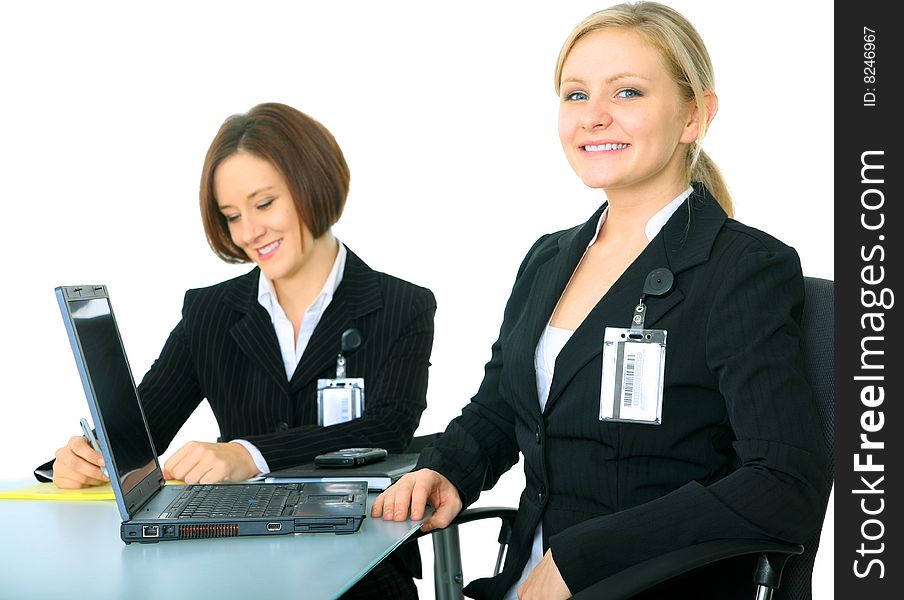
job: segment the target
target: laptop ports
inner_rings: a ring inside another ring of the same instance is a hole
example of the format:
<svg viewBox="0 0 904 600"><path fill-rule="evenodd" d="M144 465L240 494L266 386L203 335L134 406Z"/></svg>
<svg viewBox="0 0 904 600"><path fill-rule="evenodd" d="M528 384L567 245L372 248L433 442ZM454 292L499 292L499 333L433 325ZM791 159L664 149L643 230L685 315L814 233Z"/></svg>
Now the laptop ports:
<svg viewBox="0 0 904 600"><path fill-rule="evenodd" d="M277 522L271 522L273 523L268 523L266 527L268 532L273 532L280 531L282 528L282 524Z"/></svg>
<svg viewBox="0 0 904 600"><path fill-rule="evenodd" d="M157 538L160 534L160 530L159 526L155 525L146 525L142 527L142 537L147 538Z"/></svg>

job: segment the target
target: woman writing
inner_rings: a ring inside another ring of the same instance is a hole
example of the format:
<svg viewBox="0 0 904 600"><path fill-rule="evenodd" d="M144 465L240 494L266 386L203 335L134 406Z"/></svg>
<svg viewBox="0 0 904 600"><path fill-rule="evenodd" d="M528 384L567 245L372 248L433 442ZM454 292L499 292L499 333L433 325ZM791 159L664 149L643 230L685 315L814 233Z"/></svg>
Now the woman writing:
<svg viewBox="0 0 904 600"><path fill-rule="evenodd" d="M341 151L331 134L319 122L288 106L271 102L225 120L213 141L204 162L200 192L201 213L208 241L216 254L228 262L253 262L256 267L246 274L208 288L191 290L186 295L181 319L138 389L156 448L163 452L202 399L207 399L219 425L221 443L193 441L180 448L164 463L164 476L192 483L245 480L255 475L304 463L321 453L347 447L379 447L401 453L410 442L426 404L427 375L433 339L434 297L429 290L373 270L332 235L331 228L341 215L348 191L349 171ZM321 426L318 419L318 380L335 378L343 334L352 331L359 340L358 348L344 352L346 376L365 379L365 409L361 417ZM418 597L411 576L419 573L420 562L414 545L382 563L347 594L348 598ZM103 460L80 435L56 452L52 479L59 487L80 487L104 484Z"/></svg>
<svg viewBox="0 0 904 600"><path fill-rule="evenodd" d="M655 2L618 5L591 15L571 33L560 52L554 81L559 98L559 135L567 159L584 184L604 191L607 201L581 226L540 237L521 264L482 383L476 395L433 446L423 452L417 469L378 497L372 514L387 519L420 518L427 502L437 509L423 529L443 527L523 456L526 482L504 568L498 577L472 583L465 592L476 598L565 598L599 580L642 561L702 541L730 536L803 542L820 524L827 490L825 460L818 437L818 418L801 366L798 337L804 285L796 251L770 236L731 219L732 204L724 181L699 144L718 108L709 56L697 32L679 13ZM695 576L685 582L698 598L749 598L751 565L740 558L703 580ZM618 334L646 332L656 344L618 343ZM689 597L672 588L662 597Z"/></svg>

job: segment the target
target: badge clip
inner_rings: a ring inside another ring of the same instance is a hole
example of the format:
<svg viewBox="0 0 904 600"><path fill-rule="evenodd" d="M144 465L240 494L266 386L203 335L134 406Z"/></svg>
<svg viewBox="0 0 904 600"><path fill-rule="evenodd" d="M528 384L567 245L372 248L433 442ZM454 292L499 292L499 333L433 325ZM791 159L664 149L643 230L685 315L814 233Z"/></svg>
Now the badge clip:
<svg viewBox="0 0 904 600"><path fill-rule="evenodd" d="M335 379L319 379L317 383L318 389L317 395L318 403L318 425L327 426L362 417L364 410L364 377L352 378L347 377L347 360L346 355L358 349L363 344L363 337L359 329L349 328L342 333L340 341L340 350L336 360Z"/></svg>
<svg viewBox="0 0 904 600"><path fill-rule="evenodd" d="M667 268L659 268L650 272L645 281L640 298L632 316L630 327L626 329L609 327L605 330L603 348L603 362L599 420L604 421L659 425L661 417L667 330L644 329L646 312L645 297L650 296L663 296L671 290L674 280L673 274Z"/></svg>

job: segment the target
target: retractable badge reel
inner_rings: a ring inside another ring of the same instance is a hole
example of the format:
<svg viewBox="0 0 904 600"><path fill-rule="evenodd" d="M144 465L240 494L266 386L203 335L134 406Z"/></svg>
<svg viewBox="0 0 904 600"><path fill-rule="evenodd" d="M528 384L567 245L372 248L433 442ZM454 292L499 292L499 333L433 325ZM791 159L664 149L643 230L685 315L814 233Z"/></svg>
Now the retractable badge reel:
<svg viewBox="0 0 904 600"><path fill-rule="evenodd" d="M361 417L364 411L364 378L350 378L346 376L346 355L358 349L363 342L363 338L359 330L352 328L343 332L341 336L340 352L337 357L336 364L336 376L332 379L319 379L317 383L318 417L318 425L325 426L346 422Z"/></svg>
<svg viewBox="0 0 904 600"><path fill-rule="evenodd" d="M657 268L647 276L638 305L634 309L630 328L606 328L604 338L602 380L599 417L601 421L626 422L659 425L661 420L667 330L645 329L644 323L646 307L644 301L647 296L661 296L670 291L674 280L673 274L667 268Z"/></svg>

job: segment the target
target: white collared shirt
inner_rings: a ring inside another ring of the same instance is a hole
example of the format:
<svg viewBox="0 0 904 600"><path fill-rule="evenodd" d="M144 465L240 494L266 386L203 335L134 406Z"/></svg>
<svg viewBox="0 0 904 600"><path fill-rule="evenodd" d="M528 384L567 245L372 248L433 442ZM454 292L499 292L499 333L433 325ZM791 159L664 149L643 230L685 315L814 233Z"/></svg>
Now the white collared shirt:
<svg viewBox="0 0 904 600"><path fill-rule="evenodd" d="M331 270L320 292L305 312L296 341L294 327L279 302L271 280L261 271L259 275L258 302L268 312L276 334L287 378L290 380L298 366L311 337L323 314L330 303L343 278L347 256L347 249L338 239L338 252ZM261 474L269 472L268 464L257 447L245 440L237 439L230 442L241 444L251 455Z"/></svg>
<svg viewBox="0 0 904 600"><path fill-rule="evenodd" d="M557 357L574 332L547 325L538 342L535 354L536 383L541 411L545 410L553 376L553 368ZM684 201L693 191L693 187L689 187L651 217L644 228L648 243L658 234ZM542 559L544 552L543 548L542 521L535 530L530 557L519 579L505 596L505 600L517 600L517 588L525 581L533 569ZM588 244L587 249L597 240L602 226L605 222L608 214L608 207L599 218L596 233Z"/></svg>
<svg viewBox="0 0 904 600"><path fill-rule="evenodd" d="M291 379L322 315L332 300L336 290L343 278L347 253L345 246L339 242L337 255L331 270L319 294L305 311L296 342L294 327L279 302L272 283L262 271L259 278L258 301L270 316L278 341L287 379Z"/></svg>
<svg viewBox="0 0 904 600"><path fill-rule="evenodd" d="M683 202L693 191L693 187L691 185L668 204L661 209L650 218L645 227L645 232L648 242L652 240L661 230ZM608 206L601 215L597 225L596 233L587 246L588 248L594 244L597 240L602 227L606 220L608 215Z"/></svg>

